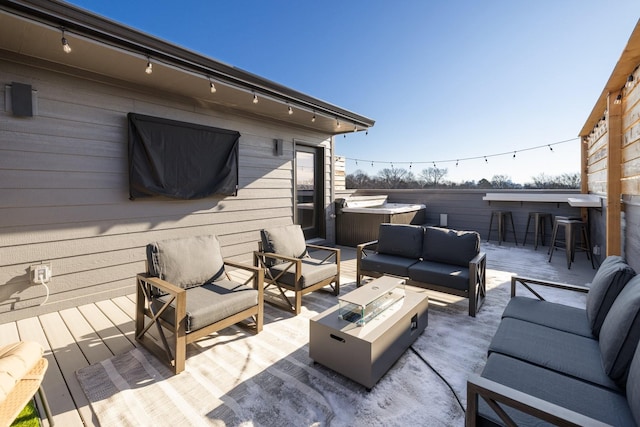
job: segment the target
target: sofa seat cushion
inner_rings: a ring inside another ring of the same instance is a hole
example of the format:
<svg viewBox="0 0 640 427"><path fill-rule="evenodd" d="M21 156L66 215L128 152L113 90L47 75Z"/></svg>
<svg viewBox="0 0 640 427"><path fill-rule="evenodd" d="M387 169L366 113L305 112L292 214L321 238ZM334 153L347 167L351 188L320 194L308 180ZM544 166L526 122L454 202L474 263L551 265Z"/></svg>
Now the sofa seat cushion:
<svg viewBox="0 0 640 427"><path fill-rule="evenodd" d="M514 318L552 328L591 338L595 338L592 333L591 326L588 321L585 309L579 308L523 296L516 296L511 298L502 315L503 318Z"/></svg>
<svg viewBox="0 0 640 427"><path fill-rule="evenodd" d="M336 277L338 270L338 266L334 263L325 262L312 258L305 258L301 260L301 288L305 288L311 286L329 278ZM275 265L269 269L274 278L285 271L281 277L277 279L278 283L290 286L295 288L295 266L290 266L290 262Z"/></svg>
<svg viewBox="0 0 640 427"><path fill-rule="evenodd" d="M206 235L164 240L147 245L147 257L149 272L153 275L185 289L215 280L224 273L224 263L218 239L215 235Z"/></svg>
<svg viewBox="0 0 640 427"><path fill-rule="evenodd" d="M604 320L612 305L621 291L629 281L629 280L635 276L635 271L626 263L625 259L619 256L608 256L599 267L590 285L589 293L587 294L586 307L587 314L592 330L594 336L598 337Z"/></svg>
<svg viewBox="0 0 640 427"><path fill-rule="evenodd" d="M409 276L409 267L419 261L418 259L408 258L397 256L381 254L372 254L361 259L360 264L360 270L377 272L404 277Z"/></svg>
<svg viewBox="0 0 640 427"><path fill-rule="evenodd" d="M533 396L588 416L613 426L629 426L636 425L625 395L559 373L500 354L493 353L488 359L482 374L483 377ZM509 408L507 412L519 426L541 425L540 420L516 410ZM498 417L481 398L478 411L482 417L497 424L502 425Z"/></svg>
<svg viewBox="0 0 640 427"><path fill-rule="evenodd" d="M597 340L513 318L503 318L489 346L489 354L500 353L604 387L621 393L621 389L616 384L605 372L603 368L600 353L600 348Z"/></svg>
<svg viewBox="0 0 640 427"><path fill-rule="evenodd" d="M625 384L629 367L640 338L640 276L636 276L624 287L612 305L602 325L599 341L602 354L602 362L606 373L623 388Z"/></svg>
<svg viewBox="0 0 640 427"><path fill-rule="evenodd" d="M421 257L424 232L424 228L421 226L401 224L392 224L384 223L379 225L379 233L377 251L380 254L404 257L416 260Z"/></svg>
<svg viewBox="0 0 640 427"><path fill-rule="evenodd" d="M479 253L480 247L480 238L479 233L472 231L459 231L436 227L427 226L425 229L422 258L426 261L436 262L455 265L464 267L468 267L470 261Z"/></svg>
<svg viewBox="0 0 640 427"><path fill-rule="evenodd" d="M192 332L219 321L258 304L258 291L249 286L243 285L227 280L219 280L212 283L188 289L186 301L186 333ZM161 316L164 320L173 325L175 313L173 302ZM157 298L164 303L170 296Z"/></svg>
<svg viewBox="0 0 640 427"><path fill-rule="evenodd" d="M444 287L456 289L466 292L469 288L469 268L457 265L447 264L429 261L420 261L410 266L408 270L408 275L410 279L415 281L439 285Z"/></svg>

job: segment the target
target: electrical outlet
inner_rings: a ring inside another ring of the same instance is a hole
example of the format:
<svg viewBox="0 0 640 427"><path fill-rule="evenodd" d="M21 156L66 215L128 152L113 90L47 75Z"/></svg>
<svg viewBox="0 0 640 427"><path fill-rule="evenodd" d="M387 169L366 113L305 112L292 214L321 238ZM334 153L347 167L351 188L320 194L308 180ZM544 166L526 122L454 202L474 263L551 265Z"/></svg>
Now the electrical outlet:
<svg viewBox="0 0 640 427"><path fill-rule="evenodd" d="M32 265L30 269L31 271L31 279L33 283L37 284L46 283L50 281L52 276L52 266L51 262L43 262L36 265Z"/></svg>

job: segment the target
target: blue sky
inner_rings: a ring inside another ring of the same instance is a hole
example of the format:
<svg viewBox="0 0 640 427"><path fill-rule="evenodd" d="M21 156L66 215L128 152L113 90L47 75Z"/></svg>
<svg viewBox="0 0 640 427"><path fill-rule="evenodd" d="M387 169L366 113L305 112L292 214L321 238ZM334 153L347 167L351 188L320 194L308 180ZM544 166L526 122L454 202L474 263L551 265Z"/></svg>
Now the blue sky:
<svg viewBox="0 0 640 427"><path fill-rule="evenodd" d="M376 120L368 135L361 133L336 137L337 154L354 160L347 160L347 173L360 169L374 176L380 168L402 167L416 173L434 165L448 169L447 179L456 182L506 175L516 182L525 183L542 173L552 176L580 171L580 156L578 134L606 82L640 16L640 0L401 0L327 0L316 2L300 0L169 1L73 0L74 4L160 38L243 69Z"/></svg>

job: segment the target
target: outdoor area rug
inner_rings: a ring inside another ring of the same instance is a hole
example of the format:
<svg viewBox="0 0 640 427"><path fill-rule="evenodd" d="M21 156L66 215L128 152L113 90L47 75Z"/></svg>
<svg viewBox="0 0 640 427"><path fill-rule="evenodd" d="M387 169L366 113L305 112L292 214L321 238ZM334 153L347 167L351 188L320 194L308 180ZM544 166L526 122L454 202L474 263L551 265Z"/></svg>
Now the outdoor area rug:
<svg viewBox="0 0 640 427"><path fill-rule="evenodd" d="M308 355L309 319L337 303L337 299L328 293L315 292L304 297L302 314L295 316L265 304L265 324L263 332L254 336L240 328L229 328L189 347L186 371L176 375L141 347L80 370L76 374L102 426L209 426L412 426L464 426L464 413L449 387L428 365L445 378L465 407L466 380L470 373L480 373L485 363L487 349L509 297L510 273L488 270L488 296L476 319L467 315L467 300L447 304L430 297L428 327L417 340L369 393L360 385L312 361ZM341 293L355 289L355 282L345 282ZM562 302L583 305L585 301L570 299ZM565 294L557 294L560 302Z"/></svg>

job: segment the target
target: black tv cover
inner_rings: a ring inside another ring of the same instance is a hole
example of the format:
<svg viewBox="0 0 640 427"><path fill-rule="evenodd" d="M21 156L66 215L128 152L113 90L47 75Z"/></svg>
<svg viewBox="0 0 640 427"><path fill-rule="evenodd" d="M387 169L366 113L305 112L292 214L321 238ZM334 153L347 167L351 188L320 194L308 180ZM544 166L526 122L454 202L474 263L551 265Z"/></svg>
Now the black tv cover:
<svg viewBox="0 0 640 427"><path fill-rule="evenodd" d="M137 114L128 113L129 138L128 142L129 162L129 185L130 199L154 196L163 196L180 199L200 199L214 194L227 195L236 195L238 186L238 152L239 132Z"/></svg>

